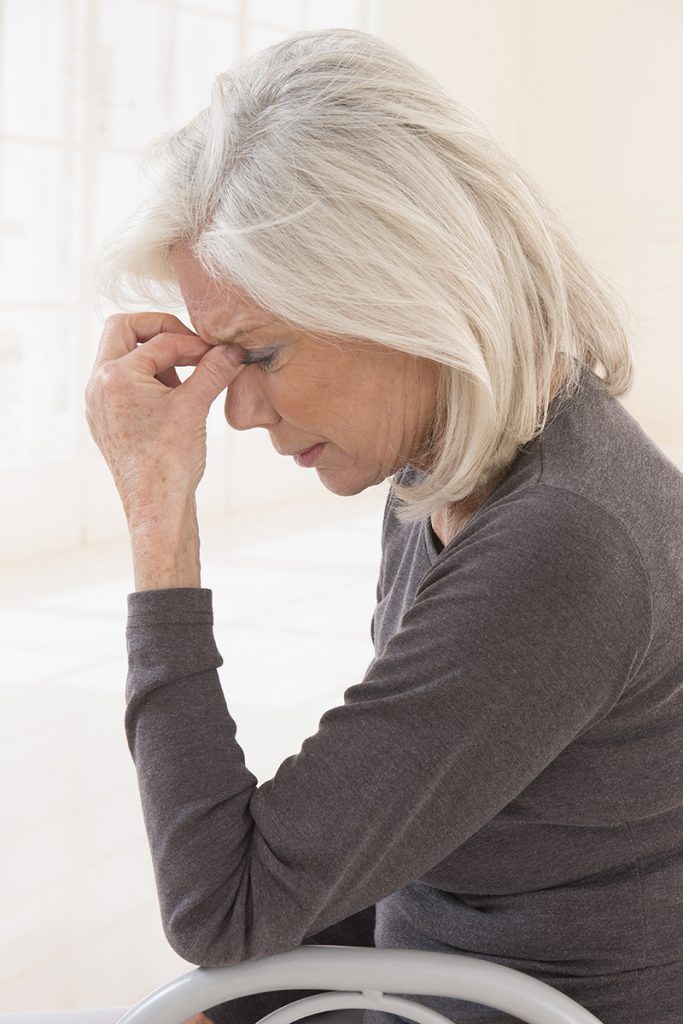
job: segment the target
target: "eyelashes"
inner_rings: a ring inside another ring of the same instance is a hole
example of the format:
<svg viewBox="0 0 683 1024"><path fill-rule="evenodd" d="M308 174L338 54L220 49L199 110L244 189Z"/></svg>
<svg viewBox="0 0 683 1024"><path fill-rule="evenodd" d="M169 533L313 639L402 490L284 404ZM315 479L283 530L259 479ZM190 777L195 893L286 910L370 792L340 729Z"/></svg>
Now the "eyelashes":
<svg viewBox="0 0 683 1024"><path fill-rule="evenodd" d="M263 372L273 369L277 358L277 351L273 351L265 353L251 352L246 354L244 358L240 360L241 365L249 366L252 365L257 365L259 369Z"/></svg>

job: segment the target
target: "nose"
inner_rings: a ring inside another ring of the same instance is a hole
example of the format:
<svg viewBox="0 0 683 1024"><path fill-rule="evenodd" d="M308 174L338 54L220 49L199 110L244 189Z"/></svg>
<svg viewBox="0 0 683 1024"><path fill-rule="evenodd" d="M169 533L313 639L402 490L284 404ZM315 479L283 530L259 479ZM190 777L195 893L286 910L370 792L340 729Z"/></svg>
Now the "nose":
<svg viewBox="0 0 683 1024"><path fill-rule="evenodd" d="M257 375L258 367L246 367L232 382L227 389L224 410L226 420L231 427L237 430L246 430L256 427L269 427L278 423L281 418L269 401L260 384Z"/></svg>

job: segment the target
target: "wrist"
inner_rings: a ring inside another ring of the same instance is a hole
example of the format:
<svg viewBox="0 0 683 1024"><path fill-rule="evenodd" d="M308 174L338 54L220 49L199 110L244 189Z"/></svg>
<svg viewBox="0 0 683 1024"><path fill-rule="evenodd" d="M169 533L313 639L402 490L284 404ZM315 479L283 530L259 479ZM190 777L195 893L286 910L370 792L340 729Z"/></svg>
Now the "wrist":
<svg viewBox="0 0 683 1024"><path fill-rule="evenodd" d="M133 560L136 591L190 587L201 587L200 542L194 497L188 507L182 510L157 507L144 511L140 510L128 520Z"/></svg>

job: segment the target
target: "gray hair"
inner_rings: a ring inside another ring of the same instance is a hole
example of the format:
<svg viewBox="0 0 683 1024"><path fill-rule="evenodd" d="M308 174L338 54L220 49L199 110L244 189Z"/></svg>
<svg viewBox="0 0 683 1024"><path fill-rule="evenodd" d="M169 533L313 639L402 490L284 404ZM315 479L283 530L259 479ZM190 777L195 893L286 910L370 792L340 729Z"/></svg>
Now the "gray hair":
<svg viewBox="0 0 683 1024"><path fill-rule="evenodd" d="M220 282L237 284L258 305L301 330L364 339L440 363L437 410L429 447L429 474L412 488L395 485L402 522L416 521L479 490L513 461L519 449L546 425L553 383L560 382L560 400L576 393L584 366L600 373L611 396L623 395L632 384L633 356L614 289L591 268L544 195L476 117L447 94L439 82L387 42L359 30L336 29L295 33L215 78L210 105L178 131L159 138L149 149L146 165L151 185L149 197L129 223L102 250L98 264L101 290L121 305L143 299L182 305L173 270L174 249L188 242L207 272Z"/></svg>

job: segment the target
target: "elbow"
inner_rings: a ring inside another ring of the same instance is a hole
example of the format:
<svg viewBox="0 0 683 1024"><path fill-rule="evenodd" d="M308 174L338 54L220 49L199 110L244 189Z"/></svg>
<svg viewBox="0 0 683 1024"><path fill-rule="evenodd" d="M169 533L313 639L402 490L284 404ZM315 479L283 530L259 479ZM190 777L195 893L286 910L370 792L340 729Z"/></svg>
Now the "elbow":
<svg viewBox="0 0 683 1024"><path fill-rule="evenodd" d="M181 958L191 964L204 968L235 966L249 960L260 959L295 948L303 943L306 927L296 926L297 915L293 913L276 915L256 911L253 900L248 897L228 898L214 891L197 900L161 901L163 931L170 946Z"/></svg>
<svg viewBox="0 0 683 1024"><path fill-rule="evenodd" d="M210 968L232 966L242 962L243 958L240 953L232 950L227 950L225 940L218 940L208 935L185 928L177 928L165 923L164 930L167 941L175 953L190 964L204 968Z"/></svg>
<svg viewBox="0 0 683 1024"><path fill-rule="evenodd" d="M198 907L162 914L163 930L169 945L182 959L193 965L206 968L231 966L239 963L246 959L244 945L236 935L234 925L231 927L223 917L211 916L207 917Z"/></svg>
<svg viewBox="0 0 683 1024"><path fill-rule="evenodd" d="M190 964L205 968L233 966L248 958L246 950L247 937L252 931L247 901L237 886L206 887L201 889L186 885L158 889L162 925L166 939L175 953Z"/></svg>
<svg viewBox="0 0 683 1024"><path fill-rule="evenodd" d="M193 965L204 968L235 966L251 959L260 959L299 945L300 941L286 939L270 934L268 930L263 933L249 925L248 921L233 912L228 915L215 913L207 918L195 908L185 913L175 913L163 919L164 933L171 948L184 960Z"/></svg>

